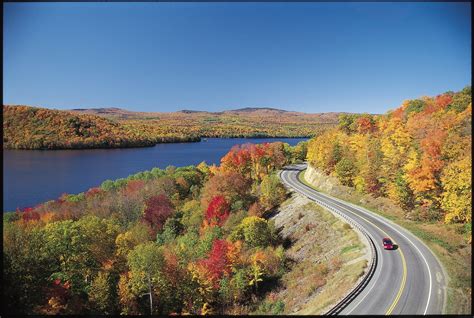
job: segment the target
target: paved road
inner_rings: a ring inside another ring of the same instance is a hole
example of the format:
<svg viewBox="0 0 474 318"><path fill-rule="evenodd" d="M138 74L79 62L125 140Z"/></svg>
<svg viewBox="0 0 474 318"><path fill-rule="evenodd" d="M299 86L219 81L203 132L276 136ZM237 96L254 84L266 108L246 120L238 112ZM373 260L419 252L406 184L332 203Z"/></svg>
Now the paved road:
<svg viewBox="0 0 474 318"><path fill-rule="evenodd" d="M369 282L358 295L339 314L349 314L440 314L444 312L446 296L446 278L443 270L437 259L425 244L408 231L387 219L365 209L355 205L318 192L299 181L298 173L306 168L306 164L286 166L280 173L280 177L285 185L295 191L329 206L360 226L375 243L378 262L375 271ZM383 250L382 243L382 237L389 237L399 247L395 250Z"/></svg>

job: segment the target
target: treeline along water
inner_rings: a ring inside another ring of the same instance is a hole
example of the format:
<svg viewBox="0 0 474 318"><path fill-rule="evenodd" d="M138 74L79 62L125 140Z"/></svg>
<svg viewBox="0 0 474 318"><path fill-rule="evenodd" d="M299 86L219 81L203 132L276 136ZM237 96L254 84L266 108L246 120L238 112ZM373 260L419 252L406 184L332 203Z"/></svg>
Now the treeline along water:
<svg viewBox="0 0 474 318"><path fill-rule="evenodd" d="M293 145L307 138L233 138L210 138L206 141L191 143L159 144L153 147L145 148L70 150L43 151L39 150L4 150L3 157L3 169L4 173L3 186L3 211L12 211L35 205L45 201L56 199L63 193L80 193L100 184L107 179L113 179L123 178L135 173L151 169L155 167L164 168L170 165L179 166L196 165L203 161L209 164L219 164L221 157L225 155L233 145L248 143L259 143L281 141Z"/></svg>

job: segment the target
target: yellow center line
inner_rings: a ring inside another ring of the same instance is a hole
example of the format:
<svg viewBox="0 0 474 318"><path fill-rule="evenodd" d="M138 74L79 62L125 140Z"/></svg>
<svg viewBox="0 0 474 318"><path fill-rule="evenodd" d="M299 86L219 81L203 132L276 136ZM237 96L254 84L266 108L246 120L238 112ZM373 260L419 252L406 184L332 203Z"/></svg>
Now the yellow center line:
<svg viewBox="0 0 474 318"><path fill-rule="evenodd" d="M388 310L385 314L386 315L390 315L397 304L400 298L404 288L406 281L406 275L407 271L405 259L404 255L399 246L398 248L400 251L401 259L402 257L403 275L402 282L398 293L394 301Z"/></svg>
<svg viewBox="0 0 474 318"><path fill-rule="evenodd" d="M406 283L407 269L405 258L401 248L398 246L397 250L399 250L401 256L403 271L403 275L401 284L398 292L393 302L390 306L385 315L390 315L398 303L399 300L403 292ZM351 211L346 209L346 211L351 213L356 216L361 218L367 222L374 226L382 232L386 237L390 237L389 236L385 231L375 224L369 220L362 216ZM305 183L305 184L317 191L312 185L306 182ZM304 169L298 173L298 174L303 173Z"/></svg>

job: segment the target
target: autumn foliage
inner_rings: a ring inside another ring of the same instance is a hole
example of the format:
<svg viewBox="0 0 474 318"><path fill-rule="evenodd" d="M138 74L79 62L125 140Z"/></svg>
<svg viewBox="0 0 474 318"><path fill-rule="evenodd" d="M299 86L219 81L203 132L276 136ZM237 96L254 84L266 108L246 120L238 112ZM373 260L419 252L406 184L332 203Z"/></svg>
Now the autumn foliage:
<svg viewBox="0 0 474 318"><path fill-rule="evenodd" d="M67 111L62 111L26 106L15 106L3 105L4 149L63 149L137 147L152 146L158 143L180 142L187 141L200 141L202 137L309 137L336 125L337 121L337 114L310 114L261 109L233 111L219 113L197 112L153 113L130 112L118 109L79 109Z"/></svg>
<svg viewBox="0 0 474 318"><path fill-rule="evenodd" d="M78 194L62 194L58 199L4 215L4 283L9 292L7 296L8 311L12 313L55 314L221 314L233 311L235 306L249 302L263 291L262 282L278 280L284 271L284 258L270 223L262 217L264 213L278 205L287 195L274 172L285 164L302 158L306 146L294 147L281 143L261 145L248 144L235 147L223 158L221 166L209 166L203 162L197 166L156 168L116 180L106 180L99 186Z"/></svg>
<svg viewBox="0 0 474 318"><path fill-rule="evenodd" d="M77 115L64 111L53 110L26 106L3 106L3 127L4 131L3 142L3 147L10 149L66 149L89 148L109 148L152 146L154 143L115 121L94 115Z"/></svg>
<svg viewBox="0 0 474 318"><path fill-rule="evenodd" d="M472 220L471 197L471 121L472 115L471 88L468 87L457 93L449 92L437 96L405 101L400 107L381 116L359 115L341 115L338 129L330 130L311 140L308 147L308 160L312 165L338 177L342 184L355 187L359 192L388 197L404 209L407 217L419 220L442 220L448 223L455 222L468 223Z"/></svg>
<svg viewBox="0 0 474 318"><path fill-rule="evenodd" d="M40 214L37 212L32 208L26 208L21 212L23 212L21 215L21 219L26 222L31 221L36 221L40 220ZM18 210L17 213L19 213Z"/></svg>
<svg viewBox="0 0 474 318"><path fill-rule="evenodd" d="M214 240L212 247L208 257L202 260L197 263L198 268L205 274L206 278L210 281L211 285L216 290L222 277L227 276L231 273L231 264L229 259L228 254L231 249L232 244L224 240Z"/></svg>
<svg viewBox="0 0 474 318"><path fill-rule="evenodd" d="M161 195L154 196L145 201L145 206L143 218L153 229L157 230L161 230L167 218L172 214L173 210L172 204L168 197L164 194L159 194Z"/></svg>
<svg viewBox="0 0 474 318"><path fill-rule="evenodd" d="M94 114L118 121L126 127L155 142L167 142L187 138L192 139L202 137L221 137L225 138L234 137L306 137L313 136L337 124L337 113L311 114L264 108L245 108L247 109L234 110L214 113L203 111L181 111L169 113L155 112L142 113L116 109L105 109L73 110L77 114Z"/></svg>
<svg viewBox="0 0 474 318"><path fill-rule="evenodd" d="M205 216L206 220L210 226L219 225L217 226L222 226L225 221L228 217L230 212L230 206L229 204L222 195L220 195L213 198L209 204L208 208L207 208Z"/></svg>
<svg viewBox="0 0 474 318"><path fill-rule="evenodd" d="M276 143L250 144L238 145L233 147L221 160L221 169L225 171L234 171L251 180L261 180L264 176L280 168L288 162L288 148L285 148L284 144L280 142L274 142Z"/></svg>

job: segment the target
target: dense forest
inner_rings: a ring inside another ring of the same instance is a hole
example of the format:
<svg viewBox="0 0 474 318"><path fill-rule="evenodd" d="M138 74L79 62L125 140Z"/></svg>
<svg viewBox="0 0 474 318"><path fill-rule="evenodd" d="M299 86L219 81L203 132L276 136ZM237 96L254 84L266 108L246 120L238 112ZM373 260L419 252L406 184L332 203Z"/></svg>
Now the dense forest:
<svg viewBox="0 0 474 318"><path fill-rule="evenodd" d="M471 133L472 105L471 86L459 92L447 92L437 96L405 101L399 108L380 116L364 115L340 115L338 127L327 131L309 142L308 147L308 160L310 164L338 178L342 184L353 187L362 193L387 197L405 210L407 219L419 221L443 221L447 223L465 223L470 233L472 217L471 199L472 137Z"/></svg>
<svg viewBox="0 0 474 318"><path fill-rule="evenodd" d="M100 186L79 194L64 194L60 198L20 211L5 213L3 219L4 302L7 312L18 314L206 314L238 313L244 314L256 311L263 294L275 287L288 265L281 242L271 222L265 217L286 198L286 192L275 172L285 164L304 160L306 156L306 141L294 147L278 142L257 145L249 144L234 147L222 158L220 166L209 166L204 163L194 166L176 168L171 166L164 170L156 168L122 179L104 181ZM266 304L260 311L282 312L284 304L279 302L274 304Z"/></svg>
<svg viewBox="0 0 474 318"><path fill-rule="evenodd" d="M127 111L115 108L99 109L77 109L69 111L61 111L25 106L7 106L3 105L3 126L4 132L3 147L7 149L60 149L103 148L132 147L151 146L157 143L199 141L203 137L312 137L337 124L337 113L317 114L309 114L270 109L260 109L254 108L216 113L189 111L183 111L171 113L143 113Z"/></svg>
<svg viewBox="0 0 474 318"><path fill-rule="evenodd" d="M199 141L200 137L193 135L164 134L157 136L149 136L133 126L125 125L120 122L99 116L87 114L74 114L69 112L25 106L3 106L3 147L9 149L71 149L94 148L115 148L152 146L158 142L170 142Z"/></svg>
<svg viewBox="0 0 474 318"><path fill-rule="evenodd" d="M325 130L336 125L339 113L330 113L312 114L293 112L270 108L246 108L221 112L210 112L185 110L177 112L165 113L148 112L144 113L127 111L115 108L72 110L79 114L93 114L116 120L150 138L157 136L175 135L182 136L194 135L204 137L312 137Z"/></svg>

